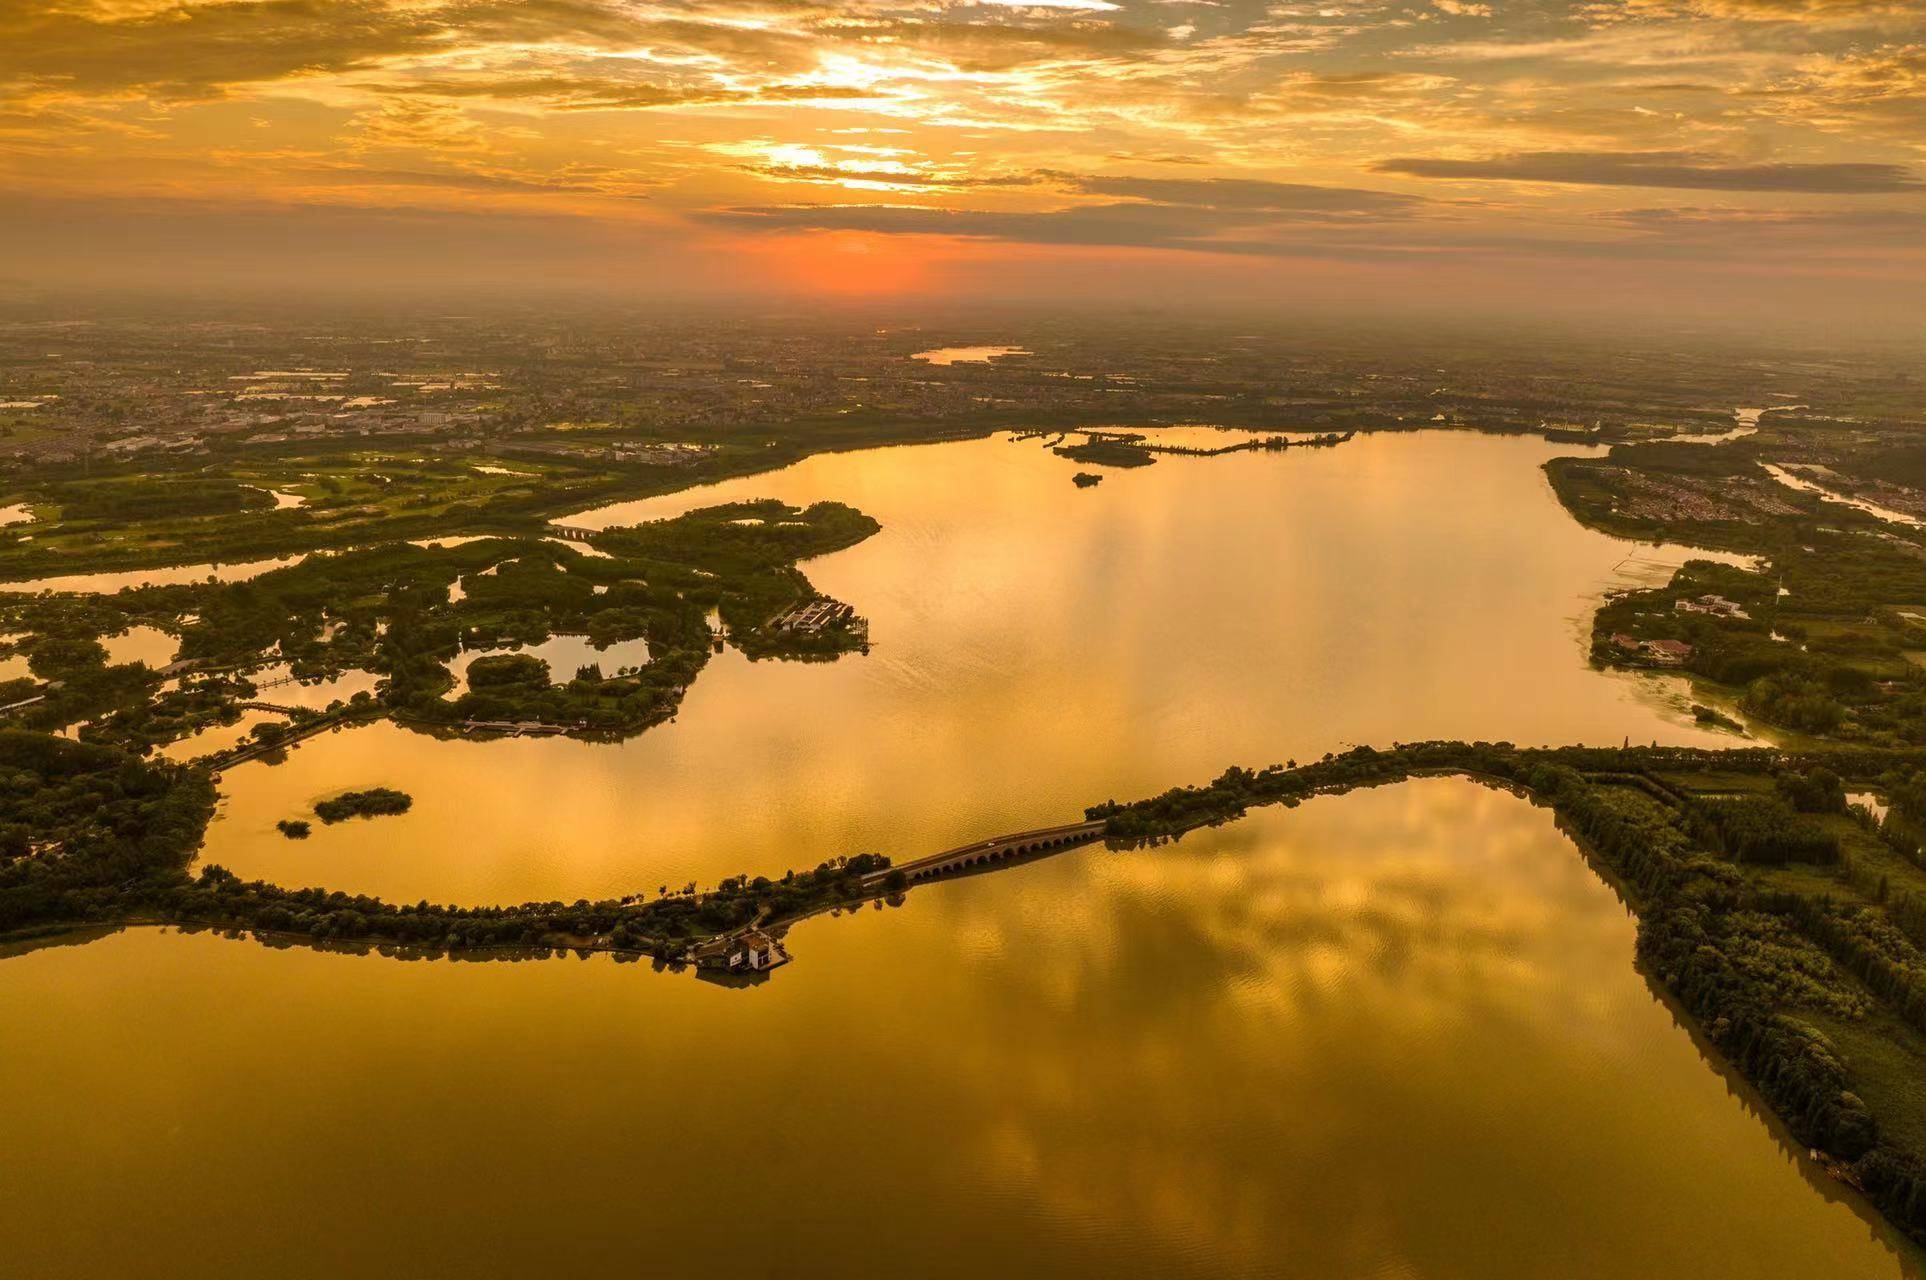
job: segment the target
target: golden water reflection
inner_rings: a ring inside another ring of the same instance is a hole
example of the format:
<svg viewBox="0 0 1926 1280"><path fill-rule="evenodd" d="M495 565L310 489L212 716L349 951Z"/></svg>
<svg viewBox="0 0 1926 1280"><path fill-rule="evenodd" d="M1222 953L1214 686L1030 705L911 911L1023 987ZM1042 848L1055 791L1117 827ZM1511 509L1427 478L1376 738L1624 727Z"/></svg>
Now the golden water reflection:
<svg viewBox="0 0 1926 1280"><path fill-rule="evenodd" d="M1558 506L1539 465L1561 449L1534 439L1426 432L1361 437L1340 448L1160 461L1080 492L1069 481L1078 466L1034 444L995 439L815 457L778 472L622 506L573 521L620 524L744 497L846 501L878 517L884 530L866 543L808 564L813 582L870 617L874 652L828 664L751 662L732 650L710 662L674 722L619 746L571 741L444 742L384 725L315 738L278 766L254 762L229 772L205 857L244 875L393 896L474 902L605 896L813 865L837 853L927 853L995 833L1069 821L1095 800L1145 795L1242 765L1315 757L1350 743L1458 737L1537 742L1734 742L1694 724L1674 685L1591 670L1584 659L1590 618L1602 591L1690 553L1625 543L1581 528ZM329 793L381 784L415 796L411 813L286 841L273 828Z"/></svg>
<svg viewBox="0 0 1926 1280"><path fill-rule="evenodd" d="M1112 1276L1877 1278L1917 1274L1884 1232L1808 1170L1700 1053L1632 966L1632 920L1542 809L1464 781L1434 779L1277 810L1155 850L1093 850L916 890L902 907L810 921L790 935L798 960L761 987L731 990L606 959L411 963L144 930L6 960L0 974L0 1253L21 1275L488 1275L592 1271L665 1275L719 1268L748 1276Z"/></svg>

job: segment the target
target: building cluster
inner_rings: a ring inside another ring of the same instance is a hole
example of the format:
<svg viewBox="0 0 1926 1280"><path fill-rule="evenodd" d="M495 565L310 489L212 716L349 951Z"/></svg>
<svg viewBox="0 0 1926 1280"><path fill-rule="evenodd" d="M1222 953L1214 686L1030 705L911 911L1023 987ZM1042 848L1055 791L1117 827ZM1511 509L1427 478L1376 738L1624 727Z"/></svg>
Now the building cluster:
<svg viewBox="0 0 1926 1280"><path fill-rule="evenodd" d="M852 606L822 596L801 603L778 615L769 625L772 630L799 635L815 635L832 628L846 628L857 625L858 621Z"/></svg>
<svg viewBox="0 0 1926 1280"><path fill-rule="evenodd" d="M753 973L767 971L788 962L792 958L778 939L758 928L752 928L742 932L711 939L691 949L684 958L702 969L741 973Z"/></svg>
<svg viewBox="0 0 1926 1280"><path fill-rule="evenodd" d="M1692 657L1694 648L1690 643L1672 639L1642 639L1622 632L1612 635L1612 643L1621 651L1646 658L1658 666L1681 666Z"/></svg>
<svg viewBox="0 0 1926 1280"><path fill-rule="evenodd" d="M1746 609L1736 602L1716 594L1707 594L1693 599L1679 599L1674 602L1674 612L1706 615L1734 619L1746 619L1750 617Z"/></svg>
<svg viewBox="0 0 1926 1280"><path fill-rule="evenodd" d="M539 439L592 429L577 449L613 448L609 434L673 435L693 443L767 430L829 428L848 418L955 427L1034 421L1140 423L1220 422L1308 432L1431 423L1526 431L1568 421L1609 436L1661 418L1626 408L1620 383L1599 381L1583 345L1558 348L1557 400L1547 400L1546 352L1483 344L1449 360L1419 343L1307 335L1300 326L1174 328L1164 319L916 320L898 325L825 324L819 315L751 319L648 314L399 315L375 323L266 322L172 314L90 321L0 319L0 456L57 463L167 449L210 451L229 439L266 445L339 437L452 434ZM1681 490L1632 495L1632 501L1689 514L1719 498L1683 481ZM1024 350L994 359L937 363L916 357L942 347L1006 348L1016 338ZM1747 492L1747 511L1771 495Z"/></svg>
<svg viewBox="0 0 1926 1280"><path fill-rule="evenodd" d="M1028 324L1026 352L994 360L937 364L914 357L925 349L1000 336L923 326L828 328L818 322L693 320L685 316L562 321L465 316L391 320L378 327L179 319L0 323L0 455L59 462L163 450L207 451L225 439L268 445L339 436L472 434L544 437L584 428L687 433L693 447L707 436L865 415L905 423L973 423L1031 415L1076 421L1184 421L1240 413L1287 417L1301 430L1360 419L1429 420L1443 407L1458 421L1469 401L1530 391L1524 379L1465 375L1440 384L1432 367L1389 370L1385 354L1289 351L1277 340L1203 332L1184 340L1164 326ZM612 447L605 437L580 447Z"/></svg>

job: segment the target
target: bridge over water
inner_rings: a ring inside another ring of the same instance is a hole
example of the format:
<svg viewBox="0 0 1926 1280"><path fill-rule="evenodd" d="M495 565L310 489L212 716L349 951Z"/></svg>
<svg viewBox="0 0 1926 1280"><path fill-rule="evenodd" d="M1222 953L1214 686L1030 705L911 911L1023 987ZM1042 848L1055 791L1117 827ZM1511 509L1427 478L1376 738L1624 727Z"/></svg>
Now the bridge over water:
<svg viewBox="0 0 1926 1280"><path fill-rule="evenodd" d="M546 526L551 535L566 541L585 543L590 543L595 535L602 531L571 525L551 522Z"/></svg>
<svg viewBox="0 0 1926 1280"><path fill-rule="evenodd" d="M864 876L861 882L864 888L876 888L894 872L902 872L910 884L961 871L1092 842L1103 837L1107 823L1099 820L1052 827L996 837L893 866Z"/></svg>

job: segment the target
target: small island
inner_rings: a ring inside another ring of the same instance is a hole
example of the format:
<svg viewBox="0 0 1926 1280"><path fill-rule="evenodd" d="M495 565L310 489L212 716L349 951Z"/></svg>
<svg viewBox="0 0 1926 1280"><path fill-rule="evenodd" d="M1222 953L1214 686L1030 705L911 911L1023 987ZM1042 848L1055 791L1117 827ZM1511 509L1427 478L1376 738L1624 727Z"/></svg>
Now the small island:
<svg viewBox="0 0 1926 1280"><path fill-rule="evenodd" d="M368 817L406 813L412 807L412 797L402 791L378 787L362 791L351 791L315 804L314 811L325 823L332 824L355 817Z"/></svg>
<svg viewBox="0 0 1926 1280"><path fill-rule="evenodd" d="M307 839L311 833L311 824L303 819L285 819L276 822L276 829L283 835L289 839L294 840Z"/></svg>
<svg viewBox="0 0 1926 1280"><path fill-rule="evenodd" d="M1078 472L1072 478L1075 485L1080 488L1087 488L1095 486L1102 482L1103 477L1098 474L1086 472Z"/></svg>
<svg viewBox="0 0 1926 1280"><path fill-rule="evenodd" d="M1081 444L1054 447L1053 452L1060 456L1085 464L1122 468L1132 468L1152 465L1156 460L1143 444L1141 436L1116 436L1089 434Z"/></svg>
<svg viewBox="0 0 1926 1280"><path fill-rule="evenodd" d="M1716 708L1695 702L1690 708L1696 723L1738 734L1744 735L1746 731L1742 722Z"/></svg>

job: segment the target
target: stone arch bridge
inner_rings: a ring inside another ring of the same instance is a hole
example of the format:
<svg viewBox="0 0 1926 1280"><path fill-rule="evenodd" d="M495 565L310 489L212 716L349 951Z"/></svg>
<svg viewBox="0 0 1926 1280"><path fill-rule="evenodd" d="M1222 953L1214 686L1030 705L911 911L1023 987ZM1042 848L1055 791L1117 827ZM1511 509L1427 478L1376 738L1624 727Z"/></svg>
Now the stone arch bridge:
<svg viewBox="0 0 1926 1280"><path fill-rule="evenodd" d="M1107 823L1099 820L1065 825L1000 836L893 866L864 876L861 882L865 888L876 888L894 872L901 872L909 883L916 883L955 873L1092 842L1103 837Z"/></svg>

